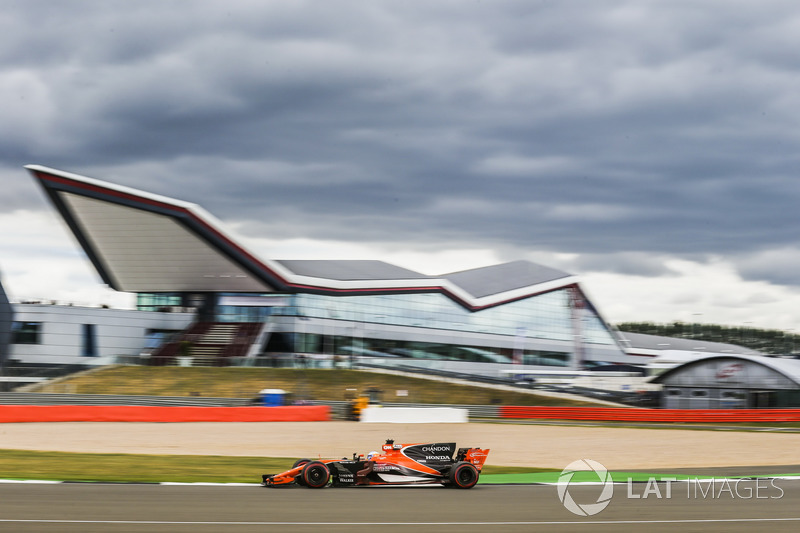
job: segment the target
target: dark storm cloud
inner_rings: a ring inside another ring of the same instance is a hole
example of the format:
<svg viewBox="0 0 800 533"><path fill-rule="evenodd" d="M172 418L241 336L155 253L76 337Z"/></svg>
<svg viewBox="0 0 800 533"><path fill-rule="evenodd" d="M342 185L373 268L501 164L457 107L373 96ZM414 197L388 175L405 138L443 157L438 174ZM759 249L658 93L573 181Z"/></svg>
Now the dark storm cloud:
<svg viewBox="0 0 800 533"><path fill-rule="evenodd" d="M223 220L242 222L241 232L252 235L496 247L585 254L581 268L653 275L665 272L651 258L661 255L736 255L745 274L785 282L785 273L759 267L747 253L797 246L800 146L800 55L800 8L793 2L570 2L283 2L69 2L20 2L8 5L0 19L0 95L4 118L0 136L0 175L7 186L0 208L41 207L28 180L10 170L27 163L44 164L200 203Z"/></svg>

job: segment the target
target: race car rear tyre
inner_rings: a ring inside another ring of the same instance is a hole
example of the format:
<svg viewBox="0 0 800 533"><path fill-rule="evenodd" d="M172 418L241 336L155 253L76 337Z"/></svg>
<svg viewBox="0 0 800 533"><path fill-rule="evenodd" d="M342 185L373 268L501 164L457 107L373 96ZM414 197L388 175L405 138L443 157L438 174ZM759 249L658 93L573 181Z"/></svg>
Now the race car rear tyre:
<svg viewBox="0 0 800 533"><path fill-rule="evenodd" d="M479 475L477 469L472 464L465 462L457 462L450 470L448 476L451 486L462 489L470 489L477 483Z"/></svg>
<svg viewBox="0 0 800 533"><path fill-rule="evenodd" d="M321 488L326 486L330 479L330 472L324 463L318 461L314 461L305 465L302 470L301 475L302 480L305 485L311 488Z"/></svg>

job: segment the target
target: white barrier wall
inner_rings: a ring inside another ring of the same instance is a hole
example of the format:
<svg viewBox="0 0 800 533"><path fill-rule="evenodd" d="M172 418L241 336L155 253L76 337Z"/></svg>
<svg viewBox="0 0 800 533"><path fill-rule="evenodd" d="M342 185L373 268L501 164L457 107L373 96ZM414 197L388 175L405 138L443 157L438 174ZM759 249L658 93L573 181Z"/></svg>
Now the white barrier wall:
<svg viewBox="0 0 800 533"><path fill-rule="evenodd" d="M360 421L370 423L464 423L468 422L468 410L456 408L399 408L367 407L361 411Z"/></svg>

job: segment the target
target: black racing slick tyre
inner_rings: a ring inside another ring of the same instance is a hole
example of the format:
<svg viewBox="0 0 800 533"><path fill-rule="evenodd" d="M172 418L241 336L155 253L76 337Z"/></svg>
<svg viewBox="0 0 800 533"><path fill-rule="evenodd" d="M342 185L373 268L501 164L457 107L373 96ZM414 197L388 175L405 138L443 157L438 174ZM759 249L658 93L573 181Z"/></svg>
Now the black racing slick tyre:
<svg viewBox="0 0 800 533"><path fill-rule="evenodd" d="M299 459L293 464L292 469L302 466L311 462L311 459ZM302 486L305 485L302 474L302 470L301 473L295 477L295 481L297 484Z"/></svg>
<svg viewBox="0 0 800 533"><path fill-rule="evenodd" d="M449 480L452 487L463 489L470 489L477 483L479 475L478 471L472 464L465 462L457 462L451 469L448 475Z"/></svg>
<svg viewBox="0 0 800 533"><path fill-rule="evenodd" d="M326 486L330 479L330 472L324 463L318 461L314 461L305 465L302 470L300 477L305 485L311 488L321 488Z"/></svg>

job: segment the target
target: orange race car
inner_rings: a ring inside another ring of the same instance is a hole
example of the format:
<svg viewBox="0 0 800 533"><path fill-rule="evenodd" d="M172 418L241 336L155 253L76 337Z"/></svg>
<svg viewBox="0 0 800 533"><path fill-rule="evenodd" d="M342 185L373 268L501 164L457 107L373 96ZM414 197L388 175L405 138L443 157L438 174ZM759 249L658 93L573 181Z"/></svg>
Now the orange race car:
<svg viewBox="0 0 800 533"><path fill-rule="evenodd" d="M290 470L277 474L262 474L262 485L269 487L295 484L315 488L330 486L424 485L439 484L464 489L472 488L477 482L484 463L490 450L477 448L459 448L456 452L456 443L394 444L394 440L387 440L380 452L371 452L365 457L354 453L352 458L319 460L299 459Z"/></svg>

